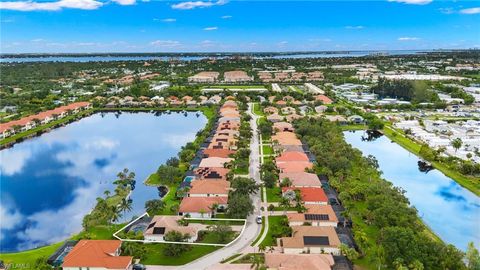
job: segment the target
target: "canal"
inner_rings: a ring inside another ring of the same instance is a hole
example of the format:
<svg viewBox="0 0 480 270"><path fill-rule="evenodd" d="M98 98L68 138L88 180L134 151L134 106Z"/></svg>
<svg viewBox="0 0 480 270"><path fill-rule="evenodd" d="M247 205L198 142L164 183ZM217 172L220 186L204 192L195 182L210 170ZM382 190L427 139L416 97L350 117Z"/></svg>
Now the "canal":
<svg viewBox="0 0 480 270"><path fill-rule="evenodd" d="M82 229L82 219L95 205L97 197L104 196L105 189L113 193L115 175L125 167L136 173L136 186L131 195L133 210L125 218L143 213L145 201L159 197L157 188L144 185L143 181L170 157L176 156L183 145L194 140L196 133L205 126L207 120L203 115L193 112L185 113L151 113L147 112L129 113L116 113L111 112L95 114L63 127L17 144L0 152L0 252L21 251L64 240Z"/></svg>
<svg viewBox="0 0 480 270"><path fill-rule="evenodd" d="M346 141L363 152L364 156L373 155L377 159L384 178L406 191L406 196L412 205L417 209L422 220L443 240L465 251L468 243L473 241L478 249L480 242L480 199L475 195L438 171L434 170L427 171L419 167L419 158L384 136L368 141L361 138L367 137L364 131L344 132Z"/></svg>

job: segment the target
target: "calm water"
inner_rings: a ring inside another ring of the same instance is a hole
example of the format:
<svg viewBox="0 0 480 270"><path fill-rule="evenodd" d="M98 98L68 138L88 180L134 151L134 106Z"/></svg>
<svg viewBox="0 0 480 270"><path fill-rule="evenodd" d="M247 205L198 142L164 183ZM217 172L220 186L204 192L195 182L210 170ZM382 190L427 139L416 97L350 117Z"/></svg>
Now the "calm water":
<svg viewBox="0 0 480 270"><path fill-rule="evenodd" d="M103 192L108 189L113 192L113 182L118 172L124 168L128 168L136 173L137 184L132 194L133 210L125 218L143 213L144 201L158 197L158 189L146 186L142 183L149 174L153 172L170 157L175 156L183 145L195 138L196 132L203 128L207 119L202 115L198 116L194 113L189 113L185 116L179 113L157 115L150 113L98 113L36 138L24 141L0 152L0 250L4 252L28 249L63 240L69 236L80 231L83 217L92 209L98 196L104 196Z"/></svg>
<svg viewBox="0 0 480 270"><path fill-rule="evenodd" d="M472 193L435 169L427 173L420 172L417 163L420 159L384 136L372 141L362 141L362 131L344 133L347 142L362 151L365 156L372 155L376 157L379 163L380 169L383 173L383 177L395 185L404 189L410 202L418 211L420 216L429 227L441 238L446 242L454 245L462 250L466 250L467 244L473 241L478 248L480 244L480 199Z"/></svg>
<svg viewBox="0 0 480 270"><path fill-rule="evenodd" d="M0 63L17 62L21 63L26 62L92 62L97 61L101 62L112 61L135 61L158 60L162 60L164 61L172 58L169 56L80 56L76 57L72 56L49 56L45 57L36 57L0 58ZM324 52L303 54L286 54L270 56L253 56L258 59L270 58L279 59L313 58L347 57L360 57L369 55L376 52L370 51L354 51L347 53L328 53ZM421 52L416 50L400 50L388 51L381 51L390 55L398 55L415 54ZM173 58L185 61L206 59L211 56L182 56ZM215 58L220 59L225 58L226 56L219 55L221 56L214 56Z"/></svg>

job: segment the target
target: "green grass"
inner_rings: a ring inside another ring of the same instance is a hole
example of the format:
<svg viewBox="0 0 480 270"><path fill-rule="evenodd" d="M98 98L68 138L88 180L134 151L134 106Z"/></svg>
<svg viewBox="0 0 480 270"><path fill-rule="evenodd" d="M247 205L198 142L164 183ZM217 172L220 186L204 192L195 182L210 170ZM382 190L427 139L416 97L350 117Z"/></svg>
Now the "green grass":
<svg viewBox="0 0 480 270"><path fill-rule="evenodd" d="M348 125L340 125L340 127L343 131L356 130L364 130L368 129L368 126L364 125L361 125L352 124Z"/></svg>
<svg viewBox="0 0 480 270"><path fill-rule="evenodd" d="M262 242L261 244L268 247L269 246L276 246L276 240L272 235L273 230L270 228L276 227L280 227L281 225L280 223L282 219L285 216L269 216L268 219L269 224L268 229L266 236Z"/></svg>
<svg viewBox="0 0 480 270"><path fill-rule="evenodd" d="M153 173L146 179L145 184L153 186L157 186L160 185L160 178L158 174L157 173Z"/></svg>
<svg viewBox="0 0 480 270"><path fill-rule="evenodd" d="M267 145L263 145L262 148L264 156L265 155L272 155L273 153L273 149L272 147Z"/></svg>
<svg viewBox="0 0 480 270"><path fill-rule="evenodd" d="M266 190L267 198L267 202L280 202L281 198L281 188L279 187L274 187L272 188L267 188Z"/></svg>
<svg viewBox="0 0 480 270"><path fill-rule="evenodd" d="M237 167L233 170L234 172L234 174L241 175L245 175L249 173L249 168L247 167Z"/></svg>
<svg viewBox="0 0 480 270"><path fill-rule="evenodd" d="M184 253L177 257L169 257L164 255L165 244L145 244L147 250L145 254L145 258L141 262L142 264L149 265L183 265L199 258L222 247L208 246L194 246L188 251Z"/></svg>
<svg viewBox="0 0 480 270"><path fill-rule="evenodd" d="M453 169L449 168L446 164L436 161L428 160L436 170L437 169L442 172L446 176L451 178L462 186L469 190L478 196L480 196L480 183L478 178L466 176ZM420 153L421 145L404 136L401 132L392 129L388 127L383 128L383 132L388 138L414 154L421 157Z"/></svg>
<svg viewBox="0 0 480 270"><path fill-rule="evenodd" d="M261 259L260 262L263 263L265 262L265 255L262 253L249 253L232 262L232 264L248 264L252 263L254 255L255 256L260 256Z"/></svg>
<svg viewBox="0 0 480 270"><path fill-rule="evenodd" d="M2 260L7 264L12 263L16 265L21 264L26 266L21 269L34 269L33 265L37 259L42 258L47 258L53 254L63 243L63 242L56 243L43 247L35 249L14 253L8 253L0 254L0 260ZM117 224L110 226L103 225L97 226L92 228L87 231L83 231L69 239L76 240L87 238L92 239L100 239L104 240L113 239L113 233L115 232L126 224Z"/></svg>
<svg viewBox="0 0 480 270"><path fill-rule="evenodd" d="M238 236L239 232L234 231L230 232L228 237L227 241L222 243L219 238L218 234L214 233L215 232L206 231L201 241L197 241L201 243L221 244L226 244L230 242Z"/></svg>
<svg viewBox="0 0 480 270"><path fill-rule="evenodd" d="M254 103L253 106L253 113L257 115L262 117L265 116L265 115L262 109L260 104L258 103Z"/></svg>
<svg viewBox="0 0 480 270"><path fill-rule="evenodd" d="M204 88L223 88L221 89L228 88L226 89L231 88L248 89L253 88L267 88L263 85L211 85Z"/></svg>
<svg viewBox="0 0 480 270"><path fill-rule="evenodd" d="M239 257L240 256L244 254L238 253L236 254L235 254L229 257L224 259L224 260L221 261L221 263L225 263L229 261Z"/></svg>

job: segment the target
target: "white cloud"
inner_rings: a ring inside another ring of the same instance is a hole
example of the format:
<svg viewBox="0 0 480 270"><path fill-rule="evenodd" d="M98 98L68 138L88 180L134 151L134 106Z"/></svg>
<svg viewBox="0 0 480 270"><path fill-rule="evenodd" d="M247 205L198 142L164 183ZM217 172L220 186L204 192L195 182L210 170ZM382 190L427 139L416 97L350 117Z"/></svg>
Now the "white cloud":
<svg viewBox="0 0 480 270"><path fill-rule="evenodd" d="M150 43L150 45L158 47L177 47L181 45L182 44L178 41L172 40L155 40Z"/></svg>
<svg viewBox="0 0 480 270"><path fill-rule="evenodd" d="M176 22L176 19L174 18L165 18L167 19L163 19L160 21L165 22Z"/></svg>
<svg viewBox="0 0 480 270"><path fill-rule="evenodd" d="M174 9L188 10L198 8L203 8L210 7L218 5L223 5L227 3L227 1L225 0L219 0L215 2L213 1L191 1L176 3L178 4L173 4L171 7Z"/></svg>
<svg viewBox="0 0 480 270"><path fill-rule="evenodd" d="M220 18L225 19L230 19L234 16L228 15L224 15L226 16L223 16Z"/></svg>
<svg viewBox="0 0 480 270"><path fill-rule="evenodd" d="M19 225L23 218L22 217L21 213L20 213L15 209L8 209L4 204L3 207L0 203L0 219L2 222L2 230L9 230L14 228L18 225Z"/></svg>
<svg viewBox="0 0 480 270"><path fill-rule="evenodd" d="M417 37L400 37L396 40L401 41L415 41L421 39Z"/></svg>
<svg viewBox="0 0 480 270"><path fill-rule="evenodd" d="M401 3L408 4L423 5L428 4L432 2L432 0L388 0L388 2L396 2Z"/></svg>
<svg viewBox="0 0 480 270"><path fill-rule="evenodd" d="M2 151L0 155L0 160L3 162L0 162L0 176L3 175L11 176L22 171L28 159L30 159L32 155L31 151L27 149L21 149L17 151L10 151L10 149L5 149L7 150Z"/></svg>
<svg viewBox="0 0 480 270"><path fill-rule="evenodd" d="M46 40L39 38L31 40L31 42L42 42Z"/></svg>
<svg viewBox="0 0 480 270"><path fill-rule="evenodd" d="M218 30L218 27L214 26L216 27L208 27L202 29L206 31L211 31Z"/></svg>
<svg viewBox="0 0 480 270"><path fill-rule="evenodd" d="M346 29L353 29L357 30L364 29L364 26L359 25L357 26L345 26Z"/></svg>
<svg viewBox="0 0 480 270"><path fill-rule="evenodd" d="M114 2L120 5L134 5L136 2L136 0L111 0Z"/></svg>
<svg viewBox="0 0 480 270"><path fill-rule="evenodd" d="M475 7L473 8L469 8L460 10L460 13L463 14L480 14L480 7Z"/></svg>
<svg viewBox="0 0 480 270"><path fill-rule="evenodd" d="M14 10L21 11L33 11L38 10L55 11L60 10L64 8L68 8L90 10L97 9L103 5L103 3L99 1L95 0L58 0L60 1L48 2L20 1L14 2L16 1L0 2L0 9Z"/></svg>

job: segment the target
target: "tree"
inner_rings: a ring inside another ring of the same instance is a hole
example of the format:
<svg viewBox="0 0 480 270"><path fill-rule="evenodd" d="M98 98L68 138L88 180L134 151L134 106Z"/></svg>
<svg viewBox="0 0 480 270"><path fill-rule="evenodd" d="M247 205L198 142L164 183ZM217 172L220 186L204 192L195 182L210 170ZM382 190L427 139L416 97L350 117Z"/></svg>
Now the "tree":
<svg viewBox="0 0 480 270"><path fill-rule="evenodd" d="M250 268L255 270L259 270L263 268L264 268L263 263L263 259L257 254L253 254L251 258L251 264Z"/></svg>
<svg viewBox="0 0 480 270"><path fill-rule="evenodd" d="M289 178L285 177L287 178L283 178L280 184L281 187L289 187L292 185L292 181Z"/></svg>
<svg viewBox="0 0 480 270"><path fill-rule="evenodd" d="M157 199L152 199L154 200L149 200L145 202L145 206L146 212L150 215L160 214L164 209L165 208L165 204L163 200Z"/></svg>
<svg viewBox="0 0 480 270"><path fill-rule="evenodd" d="M178 158L174 157L169 158L166 162L166 165L174 167L178 167L180 162Z"/></svg>
<svg viewBox="0 0 480 270"><path fill-rule="evenodd" d="M261 177L263 182L265 186L265 187L269 188L273 188L274 187L276 182L277 182L278 177L275 172L270 171L266 171L262 173L262 177Z"/></svg>
<svg viewBox="0 0 480 270"><path fill-rule="evenodd" d="M282 197L279 204L284 210L284 213L285 215L287 210L290 206L290 201L291 203L290 199L286 198L287 197ZM295 194L294 192L293 194Z"/></svg>
<svg viewBox="0 0 480 270"><path fill-rule="evenodd" d="M247 194L241 194L234 192L229 197L228 205L227 210L227 215L231 218L246 218L249 214L253 213L254 207L252 202L250 198Z"/></svg>
<svg viewBox="0 0 480 270"><path fill-rule="evenodd" d="M353 248L351 248L346 245L342 243L341 245L340 243L340 252L345 256L351 261L358 259L359 255L357 251Z"/></svg>
<svg viewBox="0 0 480 270"><path fill-rule="evenodd" d="M123 212L123 214L124 216L127 211L131 211L132 209L132 201L130 200L125 199L127 198L122 198L122 200L119 206L118 205L119 210Z"/></svg>
<svg viewBox="0 0 480 270"><path fill-rule="evenodd" d="M465 258L467 262L467 266L469 270L480 270L480 257L479 252L475 247L473 242L469 242L468 245L466 253Z"/></svg>
<svg viewBox="0 0 480 270"><path fill-rule="evenodd" d="M190 245L181 244L165 243L164 255L171 257L177 257L181 255L183 253L191 249ZM174 242L187 242L191 235L187 234L182 234L181 232L175 231L171 231L167 233L164 236L165 241Z"/></svg>
<svg viewBox="0 0 480 270"><path fill-rule="evenodd" d="M233 234L232 235L233 232L231 227L223 224L214 224L216 225L212 225L208 226L208 228L217 238L218 236L218 241L223 244L224 243L226 243L230 241Z"/></svg>
<svg viewBox="0 0 480 270"><path fill-rule="evenodd" d="M459 138L455 138L455 139L451 141L451 143L452 147L455 149L456 153L458 149L460 149L463 143L461 139Z"/></svg>
<svg viewBox="0 0 480 270"><path fill-rule="evenodd" d="M122 255L127 256L132 256L141 260L144 259L146 252L146 248L143 243L129 242L123 242L121 247L122 253Z"/></svg>
<svg viewBox="0 0 480 270"><path fill-rule="evenodd" d="M259 188L259 187L253 179L244 177L238 177L234 179L232 183L232 188L236 191L234 192L245 194L253 194L257 192Z"/></svg>
<svg viewBox="0 0 480 270"><path fill-rule="evenodd" d="M181 176L181 172L178 168L167 165L161 165L157 170L157 174L158 174L160 179L160 183L166 185L172 185L176 183L177 179Z"/></svg>

